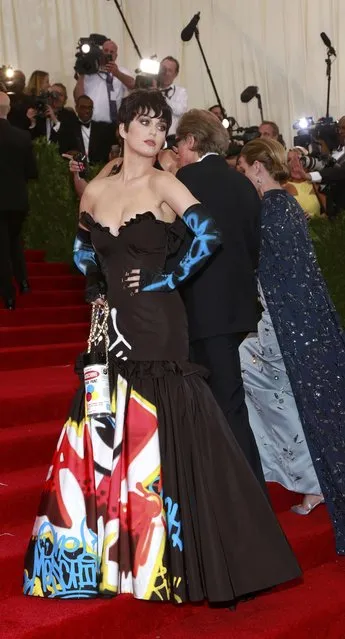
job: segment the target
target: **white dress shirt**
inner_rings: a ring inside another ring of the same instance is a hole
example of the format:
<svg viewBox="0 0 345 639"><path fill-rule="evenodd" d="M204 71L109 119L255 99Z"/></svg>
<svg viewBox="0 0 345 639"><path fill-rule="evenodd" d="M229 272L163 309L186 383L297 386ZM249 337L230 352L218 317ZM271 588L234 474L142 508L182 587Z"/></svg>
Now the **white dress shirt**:
<svg viewBox="0 0 345 639"><path fill-rule="evenodd" d="M107 75L104 71L98 73L84 76L84 91L93 101L94 106L93 111L93 120L98 121L111 122L109 100L106 79ZM112 86L111 99L116 101L117 109L119 109L123 98L125 95L127 90L120 80L113 75ZM131 76L131 73L126 69L122 67L118 67L120 71L125 74Z"/></svg>
<svg viewBox="0 0 345 639"><path fill-rule="evenodd" d="M168 133L170 135L175 135L176 131L177 125L181 116L187 111L188 107L188 98L186 89L182 87L172 84L171 86L163 89L162 90L166 100L172 110L172 123Z"/></svg>
<svg viewBox="0 0 345 639"><path fill-rule="evenodd" d="M89 127L85 126L82 122L80 122L81 126L81 131L85 152L85 154L88 160L89 156L89 152L90 136L91 132L92 122L91 122Z"/></svg>

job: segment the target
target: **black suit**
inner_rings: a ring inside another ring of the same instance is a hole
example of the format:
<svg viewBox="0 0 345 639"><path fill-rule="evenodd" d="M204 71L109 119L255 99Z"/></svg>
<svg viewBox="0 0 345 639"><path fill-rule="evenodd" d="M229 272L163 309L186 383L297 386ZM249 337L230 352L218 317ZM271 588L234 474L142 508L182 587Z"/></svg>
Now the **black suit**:
<svg viewBox="0 0 345 639"><path fill-rule="evenodd" d="M23 94L14 94L9 96L11 103L11 109L8 115L8 120L12 125L25 130L29 130L30 125L30 121L27 117L26 114L28 110L32 105L32 98L26 94L22 93Z"/></svg>
<svg viewBox="0 0 345 639"><path fill-rule="evenodd" d="M187 310L192 359L210 370L209 383L216 398L227 418L228 422L261 484L265 486L258 450L249 423L242 380L238 348L245 334L257 329L257 291L255 271L258 265L260 236L260 201L255 189L247 178L228 166L224 158L218 155L209 155L199 162L186 166L178 171L177 178L187 186L194 196L204 204L222 232L223 244L201 271L188 281L181 291Z"/></svg>
<svg viewBox="0 0 345 639"><path fill-rule="evenodd" d="M59 143L60 133L61 128L67 126L72 128L77 120L77 117L75 113L72 109L65 108L61 108L56 112L56 116L60 124L60 128L56 132L52 121L50 125L50 130L49 141L55 143ZM39 137L47 137L47 118L43 116L38 116L36 119L36 125L30 129L30 133L33 140Z"/></svg>
<svg viewBox="0 0 345 639"><path fill-rule="evenodd" d="M326 211L330 218L336 215L345 208L345 153L337 159L335 166L323 168L320 172L322 180L321 184L326 185L326 189L321 190L326 196Z"/></svg>
<svg viewBox="0 0 345 639"><path fill-rule="evenodd" d="M14 296L14 288L12 282L12 273L20 283L26 279L26 269L20 232L28 209L27 179L37 177L37 169L29 133L13 126L6 119L0 119L0 294L7 299Z"/></svg>
<svg viewBox="0 0 345 639"><path fill-rule="evenodd" d="M108 163L111 146L116 143L115 126L111 123L91 121L90 126L87 130L89 133L89 140L88 159L91 164L104 163ZM83 154L86 154L82 132L82 123L77 119L70 127L69 123L62 124L59 133L59 145L60 153L64 153L77 150Z"/></svg>

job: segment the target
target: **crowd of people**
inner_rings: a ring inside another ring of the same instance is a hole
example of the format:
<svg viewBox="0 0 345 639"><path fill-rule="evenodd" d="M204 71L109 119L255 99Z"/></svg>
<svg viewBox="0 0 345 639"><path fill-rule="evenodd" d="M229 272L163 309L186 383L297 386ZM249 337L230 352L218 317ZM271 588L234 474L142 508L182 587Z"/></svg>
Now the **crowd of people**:
<svg viewBox="0 0 345 639"><path fill-rule="evenodd" d="M274 481L302 496L292 511L305 516L324 503L334 526L337 553L345 555L345 437L342 431L345 418L345 338L321 273L308 232L308 218L329 213L328 197L337 209L342 207L344 171L344 118L337 128L319 127L314 140L335 163L310 172L303 163L304 148L296 146L288 152L275 122L262 121L256 138L242 145L231 141L231 133L222 126L222 107L188 110L186 89L174 85L180 65L171 55L163 59L157 86L143 89L127 70L117 65L117 44L107 40L102 47L110 58L100 74L78 77L75 89L76 112L66 108L67 92L59 82L51 86L54 101L43 105L44 118L39 119L39 95L50 86L48 74L36 71L29 81L25 96L35 87L35 104L17 98L11 110L24 132L9 124L10 98L0 92L0 159L11 145L23 145L20 163L13 152L7 171L16 165L23 183L36 175L31 140L42 135L59 146L59 152L67 157L80 200L80 219L73 251L75 264L86 278L86 298L94 310L89 342L94 359L104 363L109 401L96 414L88 407L95 389L83 381L83 364L79 364L81 382L50 468L25 559L24 594L45 597L80 598L130 593L141 599L178 602L206 600L231 604L301 575L300 568L272 510L266 482ZM19 211L25 217L27 201L12 204L8 192L3 223L10 226ZM15 308L10 270L2 292L7 308ZM88 181L84 161L106 163L95 179ZM9 239L8 263L16 263L20 235L17 231L17 245ZM13 275L29 291L25 268ZM314 185L337 185L324 195Z"/></svg>

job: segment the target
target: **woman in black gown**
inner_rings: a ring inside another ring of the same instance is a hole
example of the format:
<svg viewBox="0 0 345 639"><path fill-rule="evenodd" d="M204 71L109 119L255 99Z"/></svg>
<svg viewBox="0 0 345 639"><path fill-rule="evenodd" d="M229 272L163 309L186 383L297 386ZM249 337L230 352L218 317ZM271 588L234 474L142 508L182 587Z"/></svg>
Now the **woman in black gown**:
<svg viewBox="0 0 345 639"><path fill-rule="evenodd" d="M188 337L185 310L175 286L201 266L222 241L212 219L186 188L171 175L153 168L154 159L162 146L171 120L170 110L160 92L140 90L125 98L119 111L120 129L125 148L123 165L117 175L92 182L85 191L81 205L83 212L75 246L75 261L87 277L88 299L104 305L104 284L109 311L108 330L108 361L112 406L112 415L98 418L85 416L85 390L78 391L62 434L45 485L25 563L24 594L46 597L75 598L132 593L136 598L178 602L206 600L213 602L231 601L300 576L300 569L266 498L238 446L203 377L203 371L188 362ZM166 258L185 224L193 231L196 239L174 273L163 273ZM174 223L175 211L181 219Z"/></svg>

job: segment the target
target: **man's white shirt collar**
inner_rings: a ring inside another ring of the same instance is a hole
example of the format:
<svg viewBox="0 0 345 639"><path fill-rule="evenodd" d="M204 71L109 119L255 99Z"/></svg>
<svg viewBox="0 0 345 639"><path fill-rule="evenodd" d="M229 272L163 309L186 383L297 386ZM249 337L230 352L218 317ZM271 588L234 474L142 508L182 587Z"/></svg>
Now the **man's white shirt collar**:
<svg viewBox="0 0 345 639"><path fill-rule="evenodd" d="M219 153L213 152L207 152L207 153L200 157L197 161L198 162L202 161L205 158L212 155L219 155Z"/></svg>

